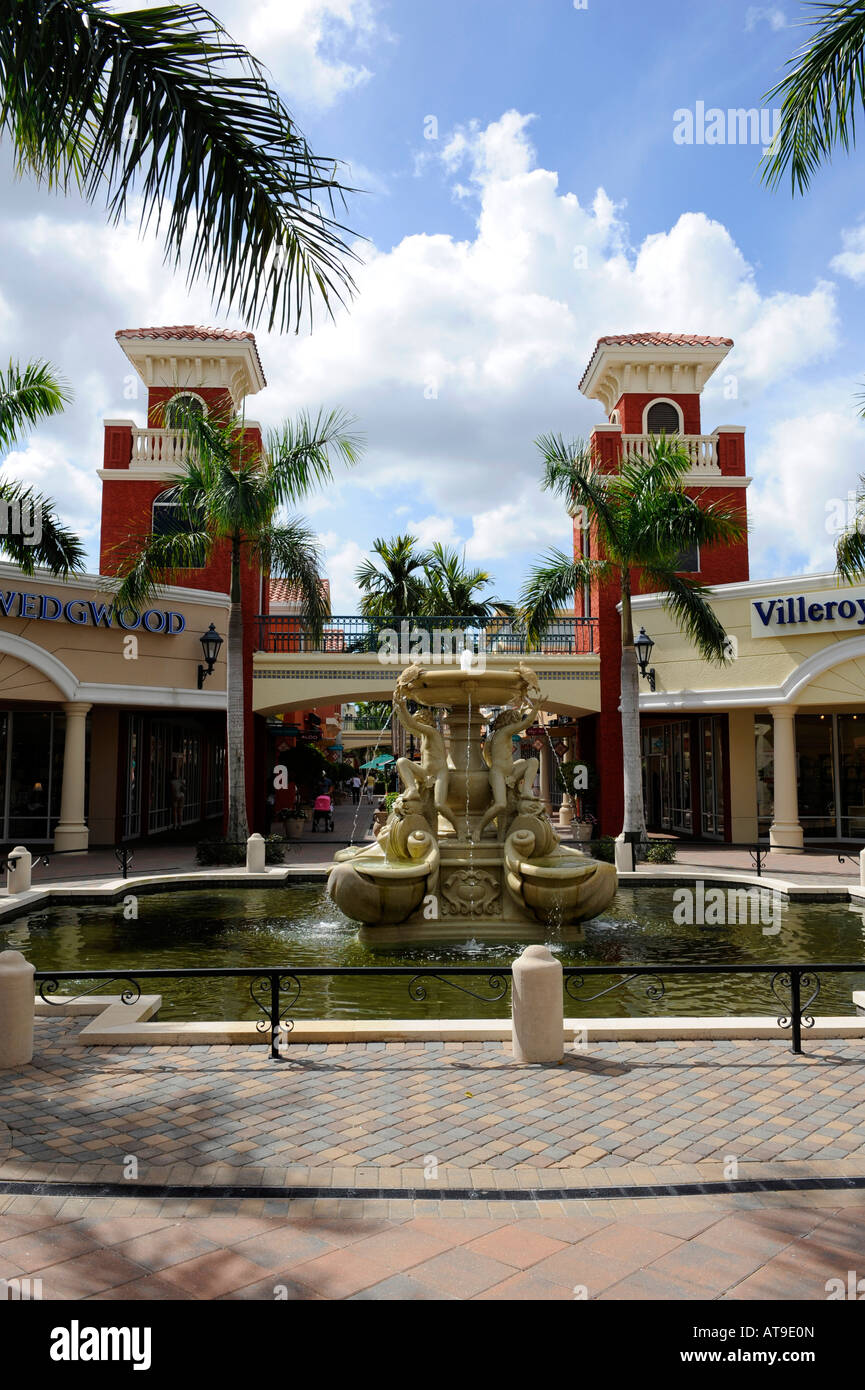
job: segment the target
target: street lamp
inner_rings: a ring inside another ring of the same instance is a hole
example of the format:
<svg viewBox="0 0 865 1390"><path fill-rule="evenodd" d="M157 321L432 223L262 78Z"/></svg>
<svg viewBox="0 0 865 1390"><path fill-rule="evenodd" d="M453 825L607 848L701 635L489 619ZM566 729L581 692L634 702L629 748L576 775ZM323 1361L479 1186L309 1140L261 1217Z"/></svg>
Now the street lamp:
<svg viewBox="0 0 865 1390"><path fill-rule="evenodd" d="M656 674L654 668L649 669L648 665L655 643L647 634L644 627L641 627L639 634L634 643L640 674L648 680L651 692L655 692L655 678Z"/></svg>
<svg viewBox="0 0 865 1390"><path fill-rule="evenodd" d="M224 641L223 637L217 632L213 623L211 623L206 633L199 638L202 647L204 658L207 664L206 668L199 664L198 669L198 689L201 690L205 679L212 673L222 645Z"/></svg>

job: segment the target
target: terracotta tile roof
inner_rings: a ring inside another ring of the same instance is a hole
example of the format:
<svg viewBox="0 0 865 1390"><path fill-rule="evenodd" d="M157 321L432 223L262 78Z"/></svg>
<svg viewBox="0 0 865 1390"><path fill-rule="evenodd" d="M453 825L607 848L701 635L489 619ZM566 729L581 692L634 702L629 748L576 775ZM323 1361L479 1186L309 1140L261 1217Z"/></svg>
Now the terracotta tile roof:
<svg viewBox="0 0 865 1390"><path fill-rule="evenodd" d="M300 594L297 588L284 578L270 578L269 583L269 597L271 605L275 603L300 604ZM330 594L329 579L325 578L322 581L322 586L328 598Z"/></svg>
<svg viewBox="0 0 865 1390"><path fill-rule="evenodd" d="M152 327L119 330L115 333L116 338L127 337L140 337L158 339L192 340L203 339L230 340L248 340L255 341L254 334L247 330L232 330L192 325L178 325L176 326Z"/></svg>
<svg viewBox="0 0 865 1390"><path fill-rule="evenodd" d="M231 330L214 327L194 325L146 327L118 330L115 335L116 340L127 338L140 338L173 341L251 341L262 383L267 385L254 334L248 330Z"/></svg>
<svg viewBox="0 0 865 1390"><path fill-rule="evenodd" d="M656 346L661 347L733 347L733 340L727 337L675 334L659 332L645 332L620 335L606 335L598 339L580 383L580 388L584 383L598 352L602 345L618 345L648 347Z"/></svg>

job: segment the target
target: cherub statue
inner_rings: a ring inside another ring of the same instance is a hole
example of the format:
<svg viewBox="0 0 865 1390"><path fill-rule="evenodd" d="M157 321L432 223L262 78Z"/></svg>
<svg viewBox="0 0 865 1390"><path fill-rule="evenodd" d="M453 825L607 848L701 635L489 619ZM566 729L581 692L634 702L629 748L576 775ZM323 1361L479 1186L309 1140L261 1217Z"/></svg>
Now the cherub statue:
<svg viewBox="0 0 865 1390"><path fill-rule="evenodd" d="M405 800L421 799L424 792L432 789L435 808L459 834L456 822L447 804L449 773L444 736L436 727L434 713L428 709L420 709L413 715L408 712L405 695L395 693L394 705L401 723L411 733L419 735L421 740L421 755L419 765L405 756L397 760L397 771L406 789Z"/></svg>
<svg viewBox="0 0 865 1390"><path fill-rule="evenodd" d="M402 671L396 682L394 693L394 702L404 696L405 692L411 689L423 672L423 668L420 663L414 662Z"/></svg>
<svg viewBox="0 0 865 1390"><path fill-rule="evenodd" d="M523 700L540 701L540 692L537 674L523 662L519 662L516 671L521 696Z"/></svg>
<svg viewBox="0 0 865 1390"><path fill-rule="evenodd" d="M531 789L538 771L539 760L535 758L514 760L512 748L513 735L525 729L535 719L539 706L538 700L525 698L517 709L506 707L493 720L483 748L483 757L489 769L489 777L492 794L492 803L483 817L478 832L478 839L487 824L496 819L499 839L504 839L505 815L508 805L508 788L513 789L519 802L531 797Z"/></svg>

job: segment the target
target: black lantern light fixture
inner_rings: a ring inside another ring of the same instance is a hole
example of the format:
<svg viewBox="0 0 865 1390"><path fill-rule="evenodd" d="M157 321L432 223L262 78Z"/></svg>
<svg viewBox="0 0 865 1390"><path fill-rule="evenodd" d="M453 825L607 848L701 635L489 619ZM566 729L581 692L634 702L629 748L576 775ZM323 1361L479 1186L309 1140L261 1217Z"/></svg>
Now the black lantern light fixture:
<svg viewBox="0 0 865 1390"><path fill-rule="evenodd" d="M213 671L215 664L224 641L223 637L217 632L213 623L211 623L206 633L199 637L205 661L207 666L198 665L198 689L202 690L204 681Z"/></svg>
<svg viewBox="0 0 865 1390"><path fill-rule="evenodd" d="M642 626L634 643L640 674L648 680L651 692L655 692L655 669L647 667L655 645Z"/></svg>

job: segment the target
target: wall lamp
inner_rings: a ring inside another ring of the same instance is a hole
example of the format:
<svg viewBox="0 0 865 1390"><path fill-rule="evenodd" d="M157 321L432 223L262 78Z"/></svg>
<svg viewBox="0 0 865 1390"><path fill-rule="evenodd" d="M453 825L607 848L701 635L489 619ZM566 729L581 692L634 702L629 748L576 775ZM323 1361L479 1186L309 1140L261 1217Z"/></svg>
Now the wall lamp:
<svg viewBox="0 0 865 1390"><path fill-rule="evenodd" d="M647 634L644 627L641 627L639 634L635 640L634 645L638 663L640 675L647 679L651 691L655 692L655 681L656 673L654 668L648 668L648 663L651 657L655 643Z"/></svg>
<svg viewBox="0 0 865 1390"><path fill-rule="evenodd" d="M212 673L221 648L224 641L223 637L217 632L213 623L211 623L206 633L199 637L206 663L206 668L199 663L198 670L198 683L197 688L201 691L205 679Z"/></svg>

